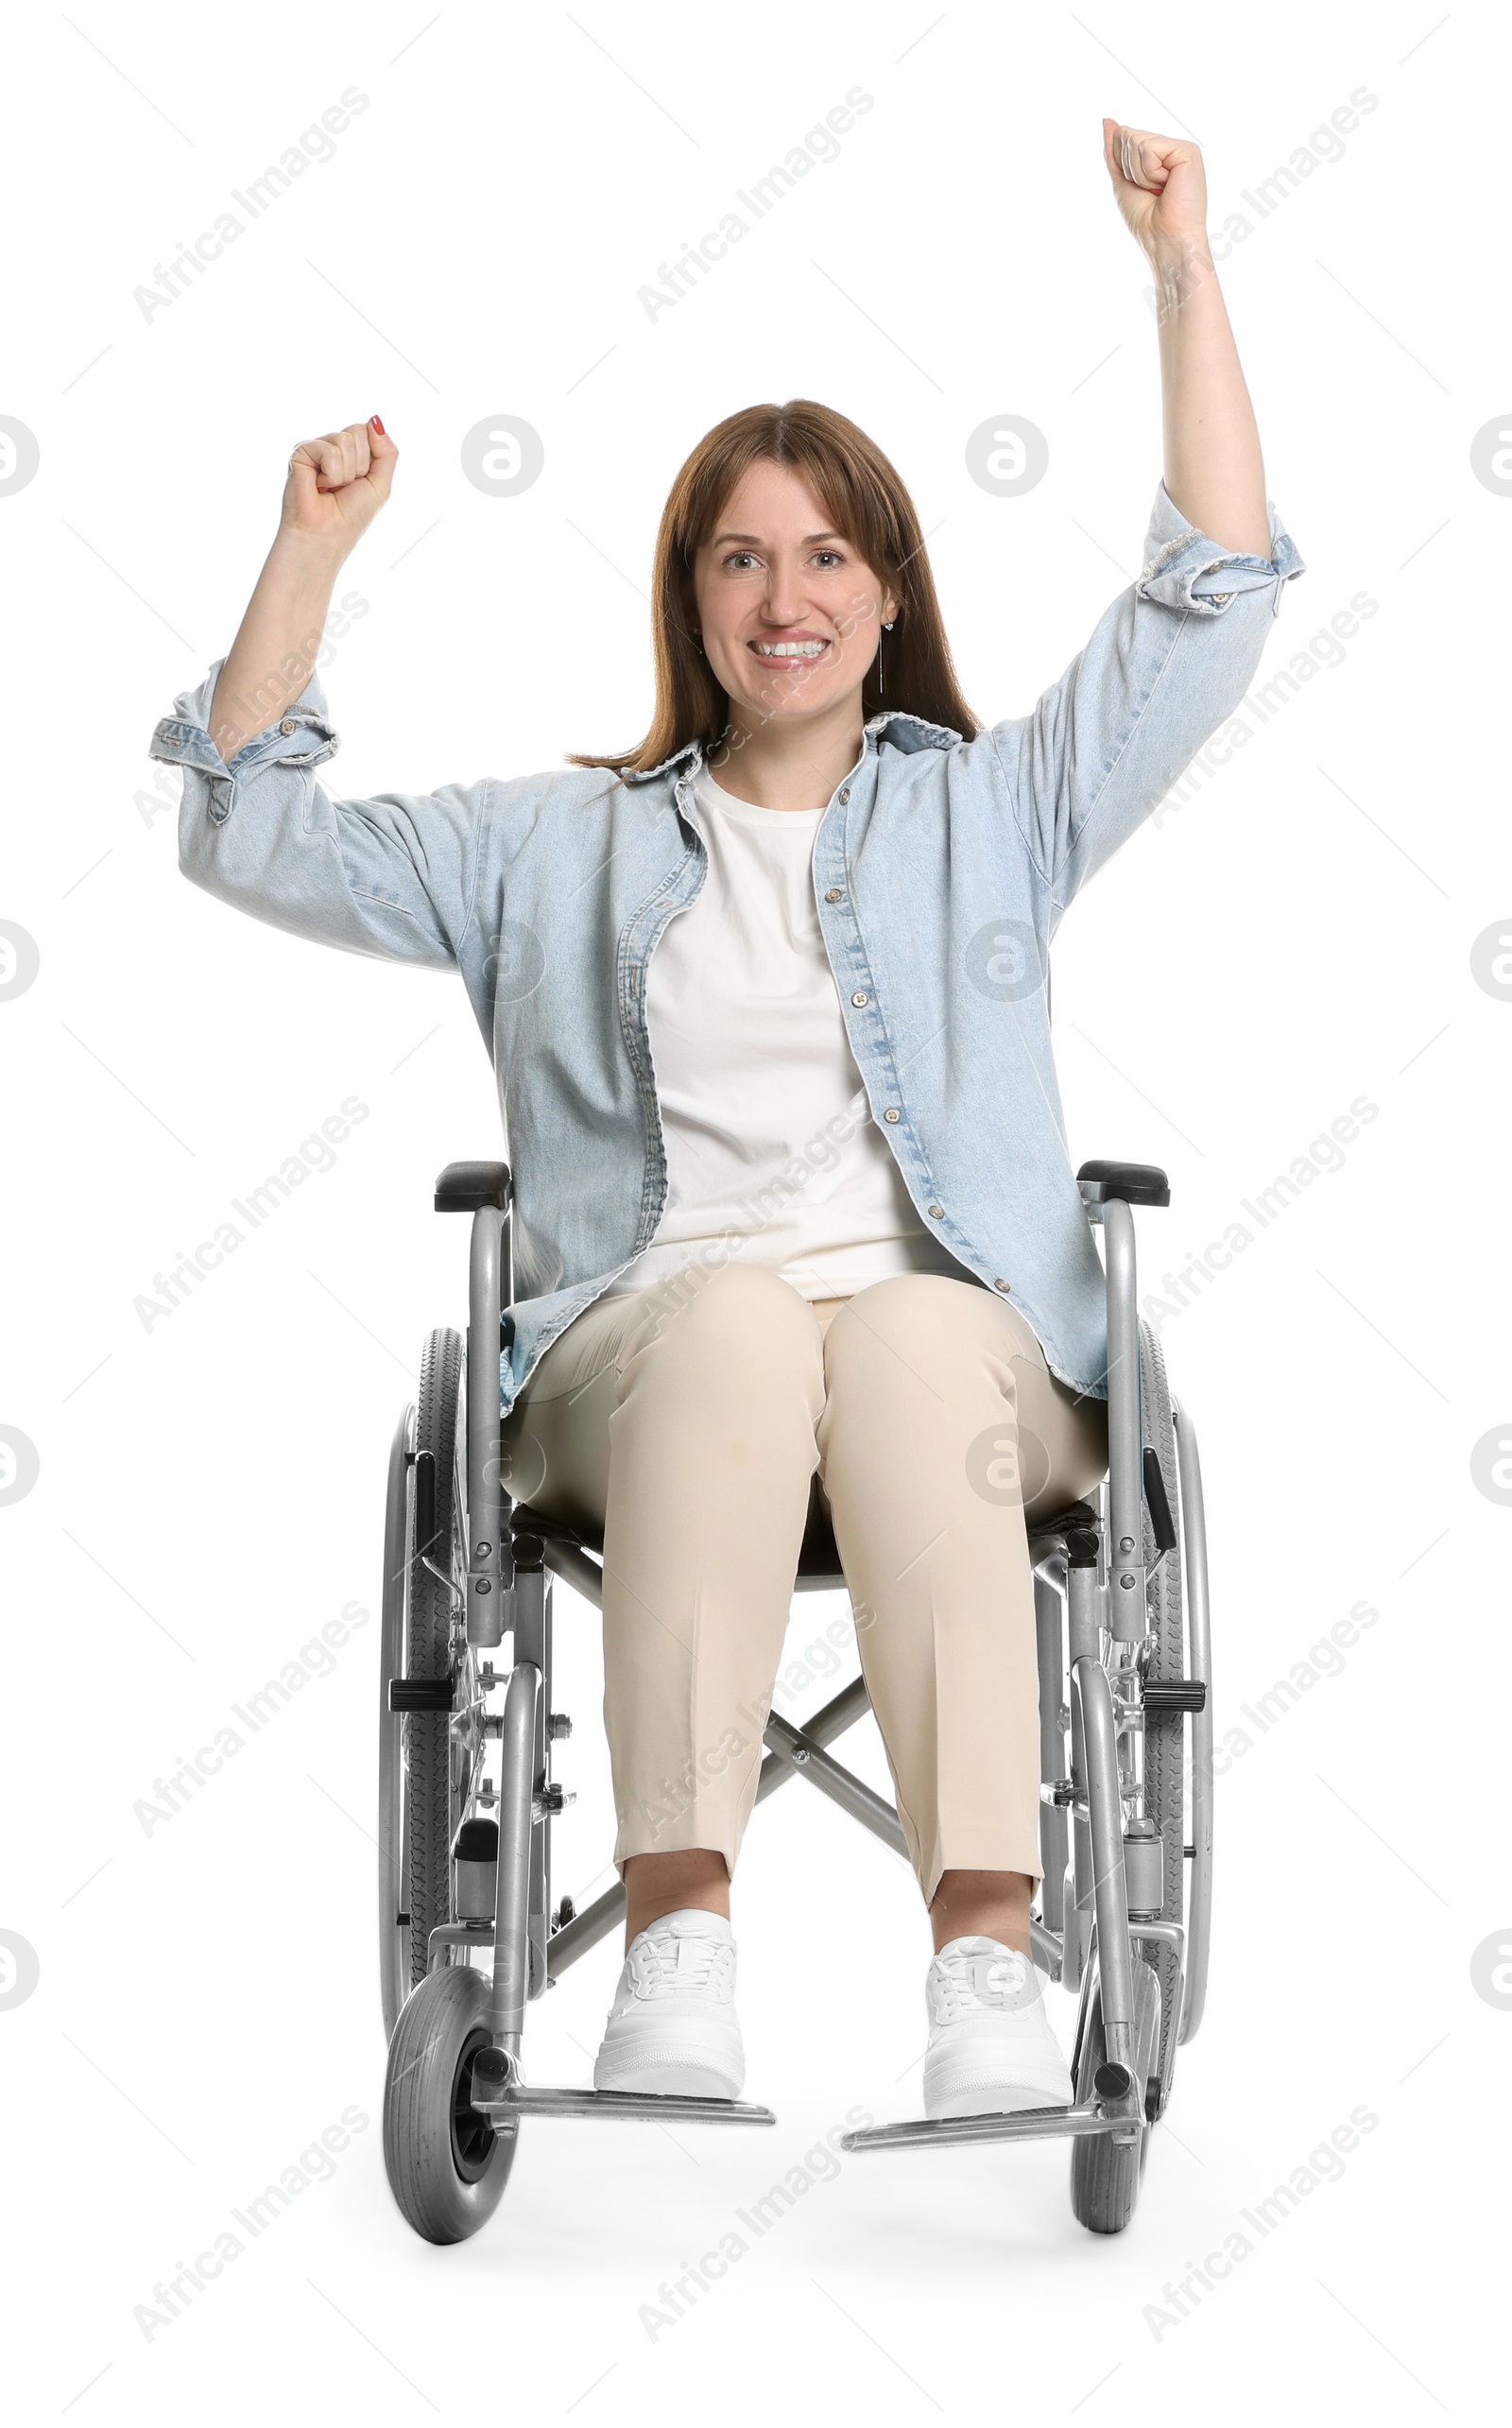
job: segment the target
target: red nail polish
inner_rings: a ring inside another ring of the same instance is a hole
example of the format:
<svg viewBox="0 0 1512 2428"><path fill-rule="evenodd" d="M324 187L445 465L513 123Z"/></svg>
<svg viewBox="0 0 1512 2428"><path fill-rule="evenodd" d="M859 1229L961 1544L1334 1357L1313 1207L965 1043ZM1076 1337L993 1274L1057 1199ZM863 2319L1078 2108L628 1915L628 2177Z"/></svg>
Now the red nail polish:
<svg viewBox="0 0 1512 2428"><path fill-rule="evenodd" d="M387 435L381 418L376 414L369 418L371 425L381 435Z"/></svg>

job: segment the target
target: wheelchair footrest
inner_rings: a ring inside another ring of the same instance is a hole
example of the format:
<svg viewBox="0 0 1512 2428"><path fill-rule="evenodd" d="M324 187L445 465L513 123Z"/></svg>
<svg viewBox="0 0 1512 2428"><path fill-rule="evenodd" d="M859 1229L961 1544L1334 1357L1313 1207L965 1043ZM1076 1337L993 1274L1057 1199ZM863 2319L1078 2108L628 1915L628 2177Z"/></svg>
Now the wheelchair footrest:
<svg viewBox="0 0 1512 2428"><path fill-rule="evenodd" d="M657 2123L702 2121L751 2125L776 2125L775 2113L765 2107L716 2098L552 2088L535 2088L517 2083L496 2098L473 2095L472 2106L499 2126L515 2115L548 2116L614 2117Z"/></svg>
<svg viewBox="0 0 1512 2428"><path fill-rule="evenodd" d="M841 2136L839 2147L849 2152L898 2147L911 2148L954 2146L967 2143L1076 2137L1135 2131L1141 2120L1132 2108L1074 2105L937 2120L917 2119L848 2132Z"/></svg>

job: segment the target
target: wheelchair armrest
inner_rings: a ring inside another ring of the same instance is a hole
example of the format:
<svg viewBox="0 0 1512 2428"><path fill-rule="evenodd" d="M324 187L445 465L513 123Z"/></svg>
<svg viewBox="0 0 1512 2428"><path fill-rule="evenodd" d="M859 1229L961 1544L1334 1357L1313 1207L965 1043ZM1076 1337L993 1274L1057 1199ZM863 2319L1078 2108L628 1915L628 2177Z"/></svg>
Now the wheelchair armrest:
<svg viewBox="0 0 1512 2428"><path fill-rule="evenodd" d="M1169 1206L1170 1189L1166 1174L1159 1168L1114 1161L1095 1160L1082 1164L1076 1177L1083 1201L1089 1205L1121 1199L1132 1205Z"/></svg>
<svg viewBox="0 0 1512 2428"><path fill-rule="evenodd" d="M472 1211L493 1205L503 1214L511 1202L511 1177L508 1165L501 1162L457 1162L447 1165L436 1182L434 1205L437 1212Z"/></svg>

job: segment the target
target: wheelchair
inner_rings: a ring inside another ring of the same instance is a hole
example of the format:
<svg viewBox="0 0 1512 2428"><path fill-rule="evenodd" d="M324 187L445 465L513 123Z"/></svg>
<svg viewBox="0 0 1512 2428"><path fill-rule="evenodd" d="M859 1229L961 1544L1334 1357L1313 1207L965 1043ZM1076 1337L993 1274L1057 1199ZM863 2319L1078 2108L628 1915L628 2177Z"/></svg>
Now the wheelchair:
<svg viewBox="0 0 1512 2428"><path fill-rule="evenodd" d="M393 1437L387 1473L381 1633L379 1953L387 2060L382 2128L387 2179L402 2214L430 2243L457 2243L481 2229L501 2199L526 2119L595 2117L768 2127L773 2112L745 2101L532 2085L522 2069L527 2006L624 1919L622 1881L578 1913L569 1895L551 1905L551 1821L574 1798L551 1777L554 1746L571 1734L570 1718L551 1709L553 1579L602 1605L602 1541L509 1500L501 1481L499 1360L510 1306L510 1172L504 1162L457 1162L439 1175L435 1209L472 1214L468 1334L438 1328L425 1339L418 1388ZM1073 2211L1091 2232L1118 2233L1132 2218L1154 2129L1170 2099L1177 2053L1203 2018L1211 1927L1212 1731L1205 1539L1198 1448L1190 1421L1169 1391L1158 1339L1137 1312L1133 1208L1168 1205L1166 1175L1154 1167L1091 1161L1076 1176L1089 1220L1103 1231L1109 1352L1108 1472L1093 1495L1030 1522L1040 1705L1040 1882L1030 1924L1035 1962L1079 2000L1069 2107L885 2125L846 2133L841 2146L858 2152L1057 2137L1070 2140ZM837 1760L830 1748L870 1709L859 1676L800 1728L775 1714L767 1720L757 1802L799 1777L906 1855L896 1810ZM828 1516L814 1491L794 1591L847 1589Z"/></svg>

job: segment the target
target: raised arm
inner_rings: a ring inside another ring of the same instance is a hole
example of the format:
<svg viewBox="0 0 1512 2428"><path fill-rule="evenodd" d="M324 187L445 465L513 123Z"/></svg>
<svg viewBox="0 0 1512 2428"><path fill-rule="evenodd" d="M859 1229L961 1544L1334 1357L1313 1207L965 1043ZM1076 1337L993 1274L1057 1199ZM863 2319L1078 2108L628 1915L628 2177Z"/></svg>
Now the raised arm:
<svg viewBox="0 0 1512 2428"><path fill-rule="evenodd" d="M221 757L228 764L246 741L275 723L305 688L318 654L335 579L346 559L388 496L398 451L376 418L299 444L291 455L279 527L215 690L208 729Z"/></svg>
<svg viewBox="0 0 1512 2428"><path fill-rule="evenodd" d="M1201 152L1196 144L1103 120L1105 158L1121 213L1150 265L1155 284L1162 384L1165 489L1176 508L1197 530L1237 553L1269 556L1270 541L1262 455L1256 422L1208 240L1206 182Z"/></svg>
<svg viewBox="0 0 1512 2428"><path fill-rule="evenodd" d="M183 770L179 823L179 868L192 882L233 906L289 932L353 952L448 968L458 964L475 916L478 874L493 789L488 780L418 795L396 792L347 799L325 789L315 773L339 748L316 666L335 580L345 560L387 496L398 451L375 420L301 443L292 456L279 527L232 649L155 727L150 755Z"/></svg>
<svg viewBox="0 0 1512 2428"><path fill-rule="evenodd" d="M1137 579L1104 611L1088 643L1028 715L1004 720L972 746L995 752L1013 811L1045 887L1051 929L1074 893L1157 806L1195 753L1240 709L1286 583L1305 569L1298 552L1266 499L1258 431L1207 240L1205 178L1197 146L1104 120L1105 159L1121 212L1151 265L1157 291L1164 406L1164 463ZM1213 745L1227 758L1233 742Z"/></svg>

